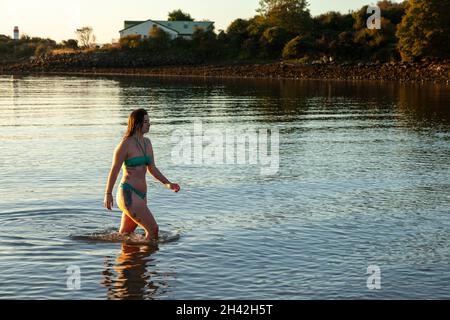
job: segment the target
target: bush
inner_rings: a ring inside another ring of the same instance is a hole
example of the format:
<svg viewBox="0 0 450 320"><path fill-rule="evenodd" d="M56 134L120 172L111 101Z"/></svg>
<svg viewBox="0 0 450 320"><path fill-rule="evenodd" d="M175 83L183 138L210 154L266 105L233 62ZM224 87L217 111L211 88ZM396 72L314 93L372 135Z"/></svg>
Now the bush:
<svg viewBox="0 0 450 320"><path fill-rule="evenodd" d="M35 48L34 56L37 57L42 57L46 55L49 51L49 49L47 45L40 43L42 44L37 45L36 50Z"/></svg>
<svg viewBox="0 0 450 320"><path fill-rule="evenodd" d="M0 41L0 54L8 54L12 52L13 50L12 51L12 46L11 46L7 44L9 43L5 42Z"/></svg>
<svg viewBox="0 0 450 320"><path fill-rule="evenodd" d="M121 49L134 49L138 48L141 44L141 36L139 35L131 35L127 36L120 38L119 43Z"/></svg>
<svg viewBox="0 0 450 320"><path fill-rule="evenodd" d="M78 49L78 41L74 39L70 39L68 40L64 40L62 41L62 45L64 48L77 49Z"/></svg>
<svg viewBox="0 0 450 320"><path fill-rule="evenodd" d="M156 28L152 28L149 33L149 39L152 46L157 48L158 49L166 49L168 46L170 42L171 38L169 34L157 26Z"/></svg>
<svg viewBox="0 0 450 320"><path fill-rule="evenodd" d="M22 58L25 57L29 57L34 56L37 45L34 43L23 43L15 47L15 56Z"/></svg>

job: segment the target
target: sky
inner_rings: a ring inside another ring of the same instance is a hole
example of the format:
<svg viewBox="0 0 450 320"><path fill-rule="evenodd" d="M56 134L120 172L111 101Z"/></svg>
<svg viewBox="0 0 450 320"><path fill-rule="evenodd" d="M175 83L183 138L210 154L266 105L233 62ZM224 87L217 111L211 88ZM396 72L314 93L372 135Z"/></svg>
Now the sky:
<svg viewBox="0 0 450 320"><path fill-rule="evenodd" d="M256 14L256 10L259 6L259 0L129 0L123 1L109 0L0 0L0 34L8 35L12 37L14 26L19 26L20 34L53 39L59 42L71 38L76 38L75 29L85 26L92 26L98 43L107 43L119 38L119 30L123 29L123 20L167 20L167 13L176 9L181 9L197 20L204 20L214 21L216 30L226 29L231 22L238 18L250 18ZM378 1L366 0L309 0L309 8L313 16L332 10L345 13L351 10L360 8L365 5L373 4Z"/></svg>

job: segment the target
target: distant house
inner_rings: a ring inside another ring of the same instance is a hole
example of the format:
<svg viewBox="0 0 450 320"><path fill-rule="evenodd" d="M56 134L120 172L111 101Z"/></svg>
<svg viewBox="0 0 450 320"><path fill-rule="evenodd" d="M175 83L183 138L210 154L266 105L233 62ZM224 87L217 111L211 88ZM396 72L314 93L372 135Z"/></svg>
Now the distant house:
<svg viewBox="0 0 450 320"><path fill-rule="evenodd" d="M167 21L148 20L144 21L124 21L124 29L119 31L121 38L131 35L140 35L144 39L148 38L150 31L154 28L159 28L169 34L172 39L179 37L182 37L186 39L191 39L196 29L203 29L204 31L213 30L214 26L214 22L208 21Z"/></svg>

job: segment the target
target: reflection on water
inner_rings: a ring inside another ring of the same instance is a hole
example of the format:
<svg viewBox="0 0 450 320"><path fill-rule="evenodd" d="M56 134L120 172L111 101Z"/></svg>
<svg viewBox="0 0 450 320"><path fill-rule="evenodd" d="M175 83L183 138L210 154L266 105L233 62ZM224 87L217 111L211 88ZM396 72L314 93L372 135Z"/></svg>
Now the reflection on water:
<svg viewBox="0 0 450 320"><path fill-rule="evenodd" d="M0 76L0 269L0 298L127 299L223 299L446 298L450 295L448 270L450 235L449 203L450 185L450 90L449 86L399 84L392 82L178 79L119 77L18 77ZM122 214L116 209L107 213L103 207L103 194L114 148L125 130L129 112L139 107L148 108L153 125L150 134L158 167L169 177L182 185L182 193L172 194L148 177L149 206L161 228L170 235L182 233L180 240L161 243L159 250L123 244L115 238ZM191 130L195 120L202 120L203 129L278 128L280 135L280 168L276 175L261 175L259 166L244 165L200 166L175 165L171 157L171 135L174 130ZM375 292L366 290L368 265L380 266L382 274L382 290ZM78 266L81 272L81 291L66 290L68 266ZM87 235L91 241L70 235Z"/></svg>
<svg viewBox="0 0 450 320"><path fill-rule="evenodd" d="M103 273L104 278L101 284L106 287L108 299L152 299L157 294L163 294L165 289L168 287L168 283L164 283L164 281L155 281L156 275L154 260L150 255L157 250L149 246L137 246L122 244L121 253L116 257L106 257L104 265L105 269Z"/></svg>

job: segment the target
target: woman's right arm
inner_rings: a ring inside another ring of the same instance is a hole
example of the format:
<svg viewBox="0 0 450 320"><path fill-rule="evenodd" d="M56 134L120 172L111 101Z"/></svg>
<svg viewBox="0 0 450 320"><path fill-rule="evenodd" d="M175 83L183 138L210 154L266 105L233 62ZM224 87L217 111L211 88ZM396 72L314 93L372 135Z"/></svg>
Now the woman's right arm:
<svg viewBox="0 0 450 320"><path fill-rule="evenodd" d="M105 194L105 199L104 204L106 209L111 210L113 203L112 191L123 163L125 161L127 153L126 143L122 140L116 148L114 153L112 166L109 175L106 189Z"/></svg>

